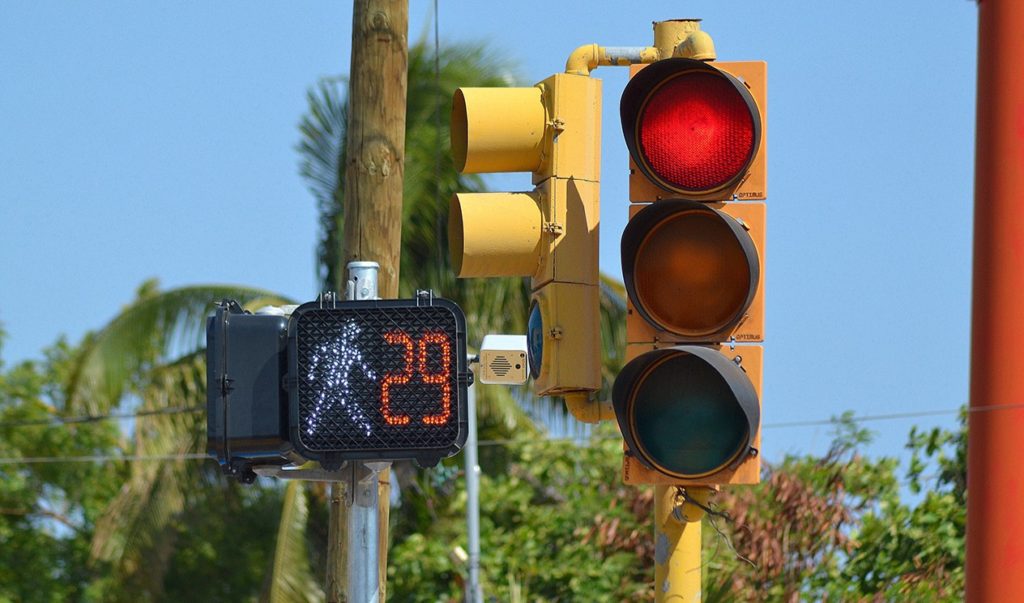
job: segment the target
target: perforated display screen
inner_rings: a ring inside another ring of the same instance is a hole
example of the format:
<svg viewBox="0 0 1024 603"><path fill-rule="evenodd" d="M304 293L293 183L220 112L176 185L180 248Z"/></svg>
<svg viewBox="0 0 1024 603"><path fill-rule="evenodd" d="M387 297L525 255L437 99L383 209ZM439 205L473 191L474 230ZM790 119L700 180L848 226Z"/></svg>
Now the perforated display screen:
<svg viewBox="0 0 1024 603"><path fill-rule="evenodd" d="M429 465L460 450L466 436L466 355L464 314L453 302L435 298L428 303L415 300L389 300L342 302L326 307L318 302L302 305L293 313L289 326L292 396L292 439L303 456L326 461L351 458L414 459Z"/></svg>

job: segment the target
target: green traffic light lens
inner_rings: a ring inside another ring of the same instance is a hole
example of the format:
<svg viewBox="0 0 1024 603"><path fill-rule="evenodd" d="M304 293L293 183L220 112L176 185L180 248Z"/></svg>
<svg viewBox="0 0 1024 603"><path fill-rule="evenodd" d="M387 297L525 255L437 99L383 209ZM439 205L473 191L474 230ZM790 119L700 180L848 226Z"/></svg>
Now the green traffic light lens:
<svg viewBox="0 0 1024 603"><path fill-rule="evenodd" d="M717 471L734 461L743 450L749 438L749 422L735 395L719 371L698 356L686 353L671 354L652 365L638 380L631 400L633 432L641 452L652 463L668 473L685 478L698 478Z"/></svg>

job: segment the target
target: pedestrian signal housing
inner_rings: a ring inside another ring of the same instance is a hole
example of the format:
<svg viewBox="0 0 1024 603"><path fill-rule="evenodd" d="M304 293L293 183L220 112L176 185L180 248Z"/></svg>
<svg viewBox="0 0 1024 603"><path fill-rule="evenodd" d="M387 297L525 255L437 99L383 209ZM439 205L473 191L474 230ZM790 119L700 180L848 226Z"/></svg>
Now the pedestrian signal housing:
<svg viewBox="0 0 1024 603"><path fill-rule="evenodd" d="M252 465L280 465L299 460L319 461L326 470L338 469L345 460L414 460L427 467L459 451L467 438L466 393L471 376L466 369L466 320L458 306L446 299L430 299L309 302L296 308L289 317L245 314L234 302L223 303L208 321L208 450L221 464L227 474L252 478Z"/></svg>

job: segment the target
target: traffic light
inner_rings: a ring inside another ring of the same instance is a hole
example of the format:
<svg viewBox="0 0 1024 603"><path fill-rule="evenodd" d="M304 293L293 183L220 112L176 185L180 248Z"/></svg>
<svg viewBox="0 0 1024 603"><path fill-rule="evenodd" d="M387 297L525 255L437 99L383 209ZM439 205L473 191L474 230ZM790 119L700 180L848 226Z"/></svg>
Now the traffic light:
<svg viewBox="0 0 1024 603"><path fill-rule="evenodd" d="M600 81L583 75L556 74L529 88L461 88L454 94L451 125L451 147L456 166L463 173L532 172L532 189L523 192L457 193L451 200L449 219L449 243L453 268L458 277L531 276L532 299L528 327L528 361L536 394L585 396L601 387L598 276L598 253L601 91Z"/></svg>
<svg viewBox="0 0 1024 603"><path fill-rule="evenodd" d="M424 298L411 300L315 301L296 307L287 318L283 313L249 314L233 302L222 302L207 322L208 450L227 473L247 482L255 478L252 466L318 461L327 470L337 469L347 460L414 460L427 467L460 450L467 436L466 396L470 375L467 370L465 317L456 304L444 299Z"/></svg>
<svg viewBox="0 0 1024 603"><path fill-rule="evenodd" d="M763 349L750 343L763 342L765 217L765 189L766 66L764 62L716 63L676 57L633 68L620 105L622 128L631 160L629 221L621 238L622 271L629 300L627 319L627 362L613 385L613 406L625 442L624 478L627 483L702 485L758 482L760 469L760 390Z"/></svg>

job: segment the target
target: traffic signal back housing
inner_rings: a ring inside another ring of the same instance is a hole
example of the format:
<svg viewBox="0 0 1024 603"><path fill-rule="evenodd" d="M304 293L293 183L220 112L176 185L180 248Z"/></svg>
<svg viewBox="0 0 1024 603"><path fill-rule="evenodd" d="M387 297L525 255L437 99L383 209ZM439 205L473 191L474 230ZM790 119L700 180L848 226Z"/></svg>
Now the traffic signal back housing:
<svg viewBox="0 0 1024 603"><path fill-rule="evenodd" d="M556 74L529 88L459 89L452 103L452 149L456 165L466 172L530 171L534 189L522 192L456 193L451 202L449 218L449 246L454 270L459 277L527 276L531 278L530 369L537 395L554 395L596 391L601 387L598 271L601 81L582 75Z"/></svg>

